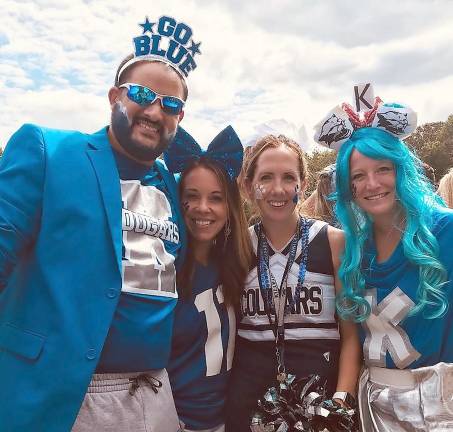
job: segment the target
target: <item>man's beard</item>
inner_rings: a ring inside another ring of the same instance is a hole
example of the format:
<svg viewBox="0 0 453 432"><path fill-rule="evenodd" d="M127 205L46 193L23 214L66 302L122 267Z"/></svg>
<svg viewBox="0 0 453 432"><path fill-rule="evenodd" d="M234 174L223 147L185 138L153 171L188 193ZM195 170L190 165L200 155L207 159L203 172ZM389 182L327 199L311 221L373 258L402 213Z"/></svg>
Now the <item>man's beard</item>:
<svg viewBox="0 0 453 432"><path fill-rule="evenodd" d="M126 107L120 102L116 102L112 110L111 124L114 135L116 139L125 152L134 158L141 161L149 161L157 159L166 149L176 134L176 130L172 133L166 133L162 131L162 128L159 128L159 141L156 147L150 147L133 138L132 137L133 124L127 114Z"/></svg>

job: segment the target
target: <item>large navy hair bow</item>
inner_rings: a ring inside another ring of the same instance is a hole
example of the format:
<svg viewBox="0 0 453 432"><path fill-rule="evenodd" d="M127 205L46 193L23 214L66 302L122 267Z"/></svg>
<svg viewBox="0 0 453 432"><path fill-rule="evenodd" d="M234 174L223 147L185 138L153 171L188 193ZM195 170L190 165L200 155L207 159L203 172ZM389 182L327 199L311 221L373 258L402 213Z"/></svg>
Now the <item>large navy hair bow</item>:
<svg viewBox="0 0 453 432"><path fill-rule="evenodd" d="M235 179L239 174L242 166L243 152L243 148L240 140L232 126L228 126L217 135L208 146L207 150L203 150L191 135L178 125L178 129L174 139L164 153L164 160L170 172L177 173L184 171L190 163L203 157L208 158L220 164L226 171L230 179Z"/></svg>

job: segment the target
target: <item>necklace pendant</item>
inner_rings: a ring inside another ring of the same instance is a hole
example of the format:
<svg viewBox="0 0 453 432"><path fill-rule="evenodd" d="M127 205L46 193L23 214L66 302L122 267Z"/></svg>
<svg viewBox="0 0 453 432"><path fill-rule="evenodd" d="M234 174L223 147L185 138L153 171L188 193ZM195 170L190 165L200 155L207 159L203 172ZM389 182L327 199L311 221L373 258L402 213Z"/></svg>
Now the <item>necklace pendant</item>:
<svg viewBox="0 0 453 432"><path fill-rule="evenodd" d="M287 377L287 376L285 372L281 372L277 373L277 381L280 383L284 383Z"/></svg>

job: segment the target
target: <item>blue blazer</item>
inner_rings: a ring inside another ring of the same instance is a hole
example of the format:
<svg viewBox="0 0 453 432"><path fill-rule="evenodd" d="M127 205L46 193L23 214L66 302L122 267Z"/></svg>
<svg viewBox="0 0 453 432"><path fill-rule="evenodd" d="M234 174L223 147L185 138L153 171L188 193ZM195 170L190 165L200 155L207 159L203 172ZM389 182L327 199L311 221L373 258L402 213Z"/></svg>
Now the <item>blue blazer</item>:
<svg viewBox="0 0 453 432"><path fill-rule="evenodd" d="M73 131L52 130L25 124L12 137L0 159L0 432L37 431L58 432L71 430L103 347L121 291L122 234L120 181L115 161L105 128L91 136ZM177 200L176 184L162 164L155 162L167 185L172 199Z"/></svg>

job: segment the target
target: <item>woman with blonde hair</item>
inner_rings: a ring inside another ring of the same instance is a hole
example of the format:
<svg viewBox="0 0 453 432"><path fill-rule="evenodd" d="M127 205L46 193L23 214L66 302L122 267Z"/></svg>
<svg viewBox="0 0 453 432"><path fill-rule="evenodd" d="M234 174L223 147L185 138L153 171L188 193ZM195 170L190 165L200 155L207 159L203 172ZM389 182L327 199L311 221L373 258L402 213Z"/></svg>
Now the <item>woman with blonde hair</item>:
<svg viewBox="0 0 453 432"><path fill-rule="evenodd" d="M417 126L416 113L408 107L398 104L385 104L377 97L373 108L359 116L349 105L344 104L331 111L317 127L316 140L338 150L336 166L336 214L345 233L345 250L339 271L343 289L337 300L337 310L340 317L362 323L363 354L365 366L359 382L359 408L363 431L374 432L453 431L453 406L451 390L453 386L453 315L451 304L453 297L453 261L451 251L453 239L453 211L445 208L424 174L422 163L403 141Z"/></svg>
<svg viewBox="0 0 453 432"><path fill-rule="evenodd" d="M437 192L441 197L449 208L453 208L453 168L451 168L440 180Z"/></svg>
<svg viewBox="0 0 453 432"><path fill-rule="evenodd" d="M338 320L335 313L335 297L340 288L337 272L343 247L343 233L321 221L300 217L297 204L306 187L307 168L303 151L296 142L284 136L267 135L260 139L246 152L241 175L241 187L259 221L249 229L255 256L246 280L242 298L234 364L227 400L227 432L250 432L251 418L257 408L257 402L271 385L286 385L286 379L293 374L301 379L315 373L325 387L328 398L336 399L339 404L352 405L360 366L360 349L355 324Z"/></svg>

